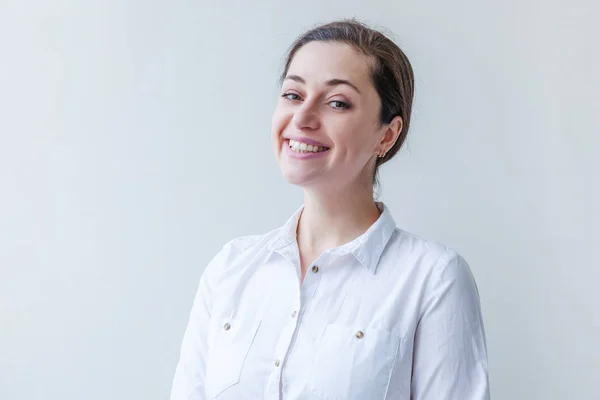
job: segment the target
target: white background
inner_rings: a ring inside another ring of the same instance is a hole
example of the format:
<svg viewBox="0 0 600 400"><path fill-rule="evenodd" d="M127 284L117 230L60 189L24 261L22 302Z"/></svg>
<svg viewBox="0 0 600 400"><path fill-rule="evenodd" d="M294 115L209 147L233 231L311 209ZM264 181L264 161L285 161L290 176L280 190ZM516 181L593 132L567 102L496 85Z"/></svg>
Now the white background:
<svg viewBox="0 0 600 400"><path fill-rule="evenodd" d="M270 117L278 95L277 81L285 51L296 35L315 24L342 17L358 17L368 23L388 28L411 60L416 74L416 98L407 147L382 170L382 196L402 229L454 246L470 263L479 285L487 333L492 393L494 399L598 399L600 370L599 210L600 84L599 27L596 20L600 7L593 1L435 1L220 1L160 0L48 1L0 0L0 400L127 400L167 398L188 313L203 266L226 241L237 236L264 232L282 224L302 202L302 191L285 183L273 158L270 141Z"/></svg>

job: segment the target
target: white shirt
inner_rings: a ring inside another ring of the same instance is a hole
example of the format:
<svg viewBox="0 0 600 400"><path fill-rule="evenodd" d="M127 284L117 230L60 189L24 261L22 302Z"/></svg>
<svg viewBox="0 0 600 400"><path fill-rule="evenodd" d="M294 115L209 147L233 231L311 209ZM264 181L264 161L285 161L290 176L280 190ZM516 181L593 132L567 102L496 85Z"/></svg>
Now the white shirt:
<svg viewBox="0 0 600 400"><path fill-rule="evenodd" d="M477 287L467 263L457 252L439 243L423 239L397 228L388 208L378 203L383 212L367 232L347 244L325 251L311 264L301 285L299 254L296 239L296 228L302 208L282 227L263 235L238 238L226 244L207 266L201 278L181 347L180 358L173 381L171 400L260 400L442 400L446 399L467 400L489 399L489 391L486 344Z"/></svg>

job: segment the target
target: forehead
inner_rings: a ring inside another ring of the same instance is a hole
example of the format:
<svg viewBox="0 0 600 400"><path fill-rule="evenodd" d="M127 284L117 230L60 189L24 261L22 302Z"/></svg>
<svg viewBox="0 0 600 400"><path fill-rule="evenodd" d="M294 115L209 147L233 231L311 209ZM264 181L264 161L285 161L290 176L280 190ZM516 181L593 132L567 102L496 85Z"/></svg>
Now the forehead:
<svg viewBox="0 0 600 400"><path fill-rule="evenodd" d="M332 79L348 79L361 89L370 85L370 68L368 58L357 49L345 43L331 42L321 42L313 41L300 48L294 56L287 73L289 75L297 75L309 82L322 82Z"/></svg>

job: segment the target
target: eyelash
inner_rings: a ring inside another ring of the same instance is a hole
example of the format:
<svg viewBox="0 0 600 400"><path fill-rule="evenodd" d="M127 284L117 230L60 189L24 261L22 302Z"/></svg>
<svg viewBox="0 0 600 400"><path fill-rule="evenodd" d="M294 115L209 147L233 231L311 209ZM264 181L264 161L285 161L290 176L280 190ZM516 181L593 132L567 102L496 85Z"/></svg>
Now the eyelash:
<svg viewBox="0 0 600 400"><path fill-rule="evenodd" d="M333 100L326 104L337 103L343 106L339 107L331 107L337 110L341 110L350 109L351 105L348 103L341 101L337 100ZM295 93L287 92L289 93L284 93L281 97L291 101L296 101L300 99L299 95ZM294 96L296 98L290 98L290 96Z"/></svg>

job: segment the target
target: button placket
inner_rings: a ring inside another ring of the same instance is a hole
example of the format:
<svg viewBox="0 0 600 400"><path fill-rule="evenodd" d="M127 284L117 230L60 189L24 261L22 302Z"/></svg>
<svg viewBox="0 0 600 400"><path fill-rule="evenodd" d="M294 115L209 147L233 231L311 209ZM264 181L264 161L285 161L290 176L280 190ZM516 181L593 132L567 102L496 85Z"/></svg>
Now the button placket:
<svg viewBox="0 0 600 400"><path fill-rule="evenodd" d="M283 377L285 373L286 360L295 341L295 335L300 321L300 317L302 310L302 293L305 286L311 286L311 284L307 285L302 285L297 284L294 291L290 291L280 294L291 297L287 307L289 307L286 313L287 320L283 320L281 330L278 338L272 353L272 361L270 361L270 369L265 390L270 395L264 398L281 398L281 391L283 387ZM298 274L299 268L294 268L294 274ZM312 280L317 280L319 279L311 276ZM310 268L308 274L312 274ZM280 396L275 397L276 393Z"/></svg>

